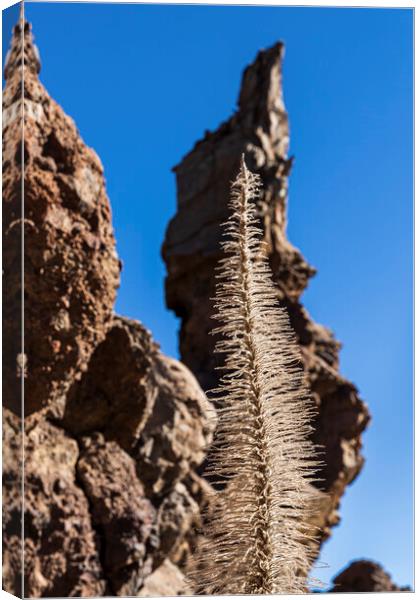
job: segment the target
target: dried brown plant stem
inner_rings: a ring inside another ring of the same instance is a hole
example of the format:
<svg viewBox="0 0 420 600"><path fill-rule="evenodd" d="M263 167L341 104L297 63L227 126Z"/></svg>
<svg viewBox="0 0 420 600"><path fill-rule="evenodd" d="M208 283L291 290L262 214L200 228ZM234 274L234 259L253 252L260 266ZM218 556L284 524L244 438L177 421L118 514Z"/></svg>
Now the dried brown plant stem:
<svg viewBox="0 0 420 600"><path fill-rule="evenodd" d="M217 391L218 425L208 473L227 484L218 494L216 504L208 516L203 544L197 555L192 575L197 593L217 594L242 593L254 594L307 592L307 576L311 562L311 550L308 541L307 527L313 495L311 481L317 465L314 446L309 440L312 409L304 383L299 351L285 310L280 307L267 260L262 252L262 234L255 215L255 198L260 186L259 177L249 172L243 159L239 174L233 185L230 203L231 215L224 227L225 240L222 245L225 256L220 262L216 288L216 319L221 325L213 331L222 338L216 343L216 352L224 354L224 373Z"/></svg>

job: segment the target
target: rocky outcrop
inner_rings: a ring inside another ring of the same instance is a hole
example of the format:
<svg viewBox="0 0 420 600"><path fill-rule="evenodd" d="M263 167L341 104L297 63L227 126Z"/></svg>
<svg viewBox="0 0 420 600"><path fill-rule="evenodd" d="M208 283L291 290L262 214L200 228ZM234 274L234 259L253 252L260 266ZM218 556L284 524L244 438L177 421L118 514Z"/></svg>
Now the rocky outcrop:
<svg viewBox="0 0 420 600"><path fill-rule="evenodd" d="M325 449L325 464L320 473L320 487L328 493L315 520L323 538L328 537L332 525L337 524L339 500L348 484L357 476L363 464L361 452L361 434L369 421L369 414L354 385L339 374L339 344L329 329L313 322L299 299L315 271L288 240L286 235L287 187L292 161L287 155L289 142L288 120L282 97L281 76L282 44L277 45L259 53L255 62L244 71L236 113L215 131L204 136L175 168L177 187L177 212L168 227L162 253L167 266L166 293L167 306L181 318L179 343L182 360L194 373L205 390L216 387L217 362L213 352L216 336L208 336L215 323L212 319L215 268L220 257L221 223L227 218L230 187L238 168L242 152L249 168L261 176L263 187L257 206L280 303L286 307L302 351L302 358L314 400L319 408L313 439Z"/></svg>
<svg viewBox="0 0 420 600"><path fill-rule="evenodd" d="M100 541L92 524L88 500L77 480L76 466L79 456L78 444L61 429L35 415L25 420L25 495L24 586L25 594L34 597L46 596L53 597L103 595L106 590L106 582L100 559ZM20 520L21 498L8 486L16 477L15 467L18 461L17 453L22 452L22 447L13 442L16 432L16 416L4 408L3 489L6 494L3 501L3 547L6 551L3 560L5 567L3 585L7 592L18 594L21 590L20 583L15 578L14 565L22 559L15 553L20 549L15 535L9 535L9 527Z"/></svg>
<svg viewBox="0 0 420 600"><path fill-rule="evenodd" d="M6 87L3 96L3 503L3 588L15 596L48 597L124 595L143 596L192 594L182 571L199 540L201 512L213 502L214 490L198 473L211 441L215 423L215 411L187 366L163 355L142 323L112 314L120 272L101 163L95 153L84 145L72 120L56 104L39 81L40 61L28 22L16 25L5 68ZM242 151L249 165L261 174L266 189L258 205L281 302L287 306L302 349L304 365L320 412L314 436L326 446L323 507L315 521L328 536L340 495L361 468L360 436L369 416L353 385L338 375L338 344L327 329L313 323L298 300L314 271L285 237L287 178L292 161L287 158L288 121L280 95L280 44L260 56L245 72L237 114L213 134L209 134L177 168L179 212L169 228L164 253L168 265L167 302L182 318L181 347L183 359L206 388L214 384L214 364L209 335L214 266L219 256L220 223L225 217L229 183ZM378 577L359 563L336 577L334 591L357 591ZM25 282L25 347L21 345L22 274ZM25 382L25 410L22 416L21 380ZM25 523L24 558L22 563L22 515ZM24 269L22 273L22 234L25 242ZM24 215L22 209L22 182L25 186ZM381 586L393 585L384 575ZM21 136L24 117L25 142Z"/></svg>
<svg viewBox="0 0 420 600"><path fill-rule="evenodd" d="M102 431L107 439L116 441L121 447L135 458L137 472L150 497L162 498L203 461L214 427L214 410L195 379L185 366L175 360L163 355L147 330L139 322L116 316L104 341L98 345L92 356L88 369L69 391L62 424L74 435L82 436L91 431Z"/></svg>
<svg viewBox="0 0 420 600"><path fill-rule="evenodd" d="M189 476L192 467L197 467L204 460L205 452L209 445L215 425L215 417L214 410L193 376L184 365L178 361L158 354L153 370L158 392L158 405L146 424L135 453L139 473L150 494L160 498L178 483Z"/></svg>
<svg viewBox="0 0 420 600"><path fill-rule="evenodd" d="M35 597L135 595L165 581L166 588L180 593L182 576L175 562L182 562L193 543L195 525L199 522L200 504L205 498L195 491L200 478L195 471L204 458L214 427L214 411L193 375L179 362L163 355L143 324L112 314L120 268L115 248L110 209L101 164L96 154L83 143L72 120L56 104L39 81L40 62L28 23L17 24L5 68L3 162L4 191L3 202L5 307L3 312L4 344L3 541L4 589L13 594ZM21 287L21 233L25 235L25 346L22 354L20 333ZM23 112L25 133L23 150L25 186L24 220L21 211L22 123ZM22 422L20 384L24 375L25 409ZM22 513L25 525L24 558L22 566ZM22 105L22 72L26 81ZM22 450L26 458L22 471ZM22 482L25 492L22 507Z"/></svg>
<svg viewBox="0 0 420 600"><path fill-rule="evenodd" d="M147 420L150 416L156 400L157 388L153 381L151 353L158 352L149 332L141 324L115 316L105 338L96 348L91 357L88 370L84 372L80 379L75 381L68 394L63 419L64 426L75 435L83 435L87 432L98 430L104 432L107 438L115 440L127 451L132 450L136 444Z"/></svg>
<svg viewBox="0 0 420 600"><path fill-rule="evenodd" d="M333 581L334 585L330 592L344 593L347 592L382 592L413 591L408 587L400 587L395 584L388 573L384 571L381 565L375 562L368 560L359 560L353 562L335 577Z"/></svg>
<svg viewBox="0 0 420 600"><path fill-rule="evenodd" d="M147 552L156 518L156 512L150 501L146 498L143 486L137 477L134 460L115 442L106 440L101 434L96 433L82 439L80 456L77 466L77 471L80 483L90 503L93 525L100 535L103 546L102 553L102 563L113 594L124 596L135 595L144 581L145 577L151 573L153 564L152 553Z"/></svg>
<svg viewBox="0 0 420 600"><path fill-rule="evenodd" d="M17 366L24 367L26 376L25 411L26 416L46 406L55 411L59 410L66 392L77 374L84 370L96 345L103 340L110 321L119 280L119 265L112 228L110 205L106 194L102 165L96 154L82 142L74 123L50 97L38 78L40 64L38 52L33 43L29 24L16 25L12 46L5 65L6 86L3 97L3 171L6 175L3 196L4 275L7 289L5 303L12 311L20 288L20 270L17 266L16 247L12 240L19 236L23 226L25 250L24 258L25 316L24 325L25 351L23 357L12 348L6 353L5 369L4 404L14 410L19 403L19 392L16 388ZM4 320L7 330L7 339L20 341L20 319L6 313ZM20 219L21 203L21 168L24 168L24 220ZM24 60L24 86L22 99L22 41ZM22 154L22 114L24 119L24 149Z"/></svg>
<svg viewBox="0 0 420 600"><path fill-rule="evenodd" d="M212 435L212 408L197 383L184 366L162 355L150 335L139 323L117 317L106 338L94 353L83 377L73 385L64 418L49 418L41 411L25 418L25 565L25 588L31 596L67 596L136 595L148 577L169 557L180 563L190 550L204 497L198 494L191 481L201 481L194 471L203 459ZM20 562L20 471L16 469L22 449L18 417L5 408L3 486L5 498L3 522L5 577L5 589L18 593L20 582L16 575ZM128 414L130 407L143 407L144 414L133 411L133 427L124 429L124 418L120 420L121 427L116 429L112 401L120 407L121 415ZM115 329L126 332L125 344L115 347L126 362L126 372L113 353L103 351L115 337ZM117 377L99 378L106 368ZM125 394L130 381L132 395ZM163 369L171 369L175 375L167 374ZM104 418L104 406L111 410ZM87 414L84 420L81 405ZM74 408L74 419L69 417Z"/></svg>

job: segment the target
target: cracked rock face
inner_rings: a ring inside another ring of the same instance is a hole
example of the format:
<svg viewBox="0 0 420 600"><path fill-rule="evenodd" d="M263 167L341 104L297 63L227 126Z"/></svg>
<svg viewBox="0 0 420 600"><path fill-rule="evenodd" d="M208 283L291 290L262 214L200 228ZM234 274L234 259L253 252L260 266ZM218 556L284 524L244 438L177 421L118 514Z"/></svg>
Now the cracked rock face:
<svg viewBox="0 0 420 600"><path fill-rule="evenodd" d="M94 527L100 532L103 545L102 554L103 567L110 585L112 594L124 596L135 595L143 583L145 576L149 575L152 569L152 557L147 555L147 544L152 532L153 525L156 519L155 510L151 503L145 496L143 486L136 476L134 462L116 442L106 442L100 433L82 439L81 454L77 467L77 473L90 504Z"/></svg>
<svg viewBox="0 0 420 600"><path fill-rule="evenodd" d="M93 354L88 368L79 381L75 382L69 393L63 420L65 427L74 434L78 435L97 430L103 431L107 439L114 440L135 459L137 472L150 497L161 499L204 460L205 452L211 441L214 428L215 412L194 377L182 363L163 355L147 330L139 322L116 316L104 341L99 345Z"/></svg>
<svg viewBox="0 0 420 600"><path fill-rule="evenodd" d="M154 383L152 371L152 353L156 352L156 346L152 340L151 335L140 323L119 317L115 317L112 322L105 338L95 349L90 359L89 366L80 379L74 382L68 393L63 422L67 429L78 435L82 435L86 432L98 430L103 431L108 439L116 440L128 453L133 450L155 404L158 388Z"/></svg>
<svg viewBox="0 0 420 600"><path fill-rule="evenodd" d="M193 371L205 391L217 386L215 370L217 363L213 351L216 336L208 336L216 323L210 318L213 313L214 279L215 268L220 258L221 224L227 219L230 185L236 176L242 152L249 168L261 176L263 187L257 206L274 280L277 285L279 302L286 307L301 348L304 366L319 413L315 425L314 441L325 448L325 466L320 474L322 489L328 492L329 500L324 502L316 520L322 539L329 536L331 526L338 522L337 506L346 487L362 469L361 435L369 420L369 414L354 385L339 374L339 344L329 329L313 322L299 299L315 271L288 240L286 235L287 185L292 161L287 155L289 140L288 120L282 97L281 76L282 44L277 45L259 53L255 61L244 72L236 113L214 132L205 135L175 168L177 187L177 213L168 225L162 252L167 267L166 288L166 304L181 318L179 346L183 362Z"/></svg>
<svg viewBox="0 0 420 600"><path fill-rule="evenodd" d="M25 532L24 583L25 595L57 597L94 595L103 595L107 589L100 559L100 542L92 525L88 500L77 480L76 467L79 455L78 444L61 429L36 416L25 421ZM6 546L4 588L12 593L21 584L13 579L13 563L18 562L16 536L9 536L9 527L20 520L20 496L9 485L16 477L16 465L19 461L21 446L13 442L17 427L15 414L4 408L4 439L3 488L10 500L3 503L3 542Z"/></svg>
<svg viewBox="0 0 420 600"><path fill-rule="evenodd" d="M5 70L3 157L4 293L3 331L4 373L3 544L4 588L12 594L30 597L133 595L162 584L176 593L186 589L175 561L182 561L192 544L200 506L190 484L205 454L212 437L214 412L195 378L184 365L163 355L147 330L140 323L112 314L120 269L112 231L111 216L100 160L81 140L73 122L49 96L38 79L40 63L28 23L16 26ZM22 227L25 235L25 355L21 355L20 336L21 255ZM25 142L23 150L25 167L25 221L21 212L22 120L22 42L25 56ZM22 591L22 459L22 448L25 454L24 555ZM20 391L21 375L25 374L25 413L21 416Z"/></svg>
<svg viewBox="0 0 420 600"><path fill-rule="evenodd" d="M195 536L193 529L199 522L200 506L205 499L198 496L190 481L202 479L193 471L203 459L211 438L213 423L205 417L213 411L193 377L184 366L162 355L146 330L137 322L116 317L115 327L131 333L124 338L126 345L119 348L129 368L124 379L122 366L117 366L116 379L98 379L96 392L93 382L95 376L114 367L114 354L103 352L93 356L84 377L92 376L88 387L83 378L74 384L71 406L77 406L77 387L85 403L86 423L78 430L64 419L51 421L41 410L25 419L25 592L31 596L135 596L150 577L170 555L173 562L185 560ZM7 590L16 593L20 588L20 460L21 447L20 418L4 408L4 458L3 491L5 499L3 517L4 583ZM96 394L108 408L110 398L119 403L122 415L131 406L143 407L144 414L138 413L138 420L144 426L127 429L117 436L112 409L106 422ZM138 387L131 386L132 396L127 396L125 384L138 378ZM131 369L133 364L148 365L147 371ZM144 398L154 398L154 405L147 405ZM94 410L98 410L100 423L94 419ZM111 326L109 336L114 340L115 330ZM88 389L94 399L89 407ZM75 411L77 418L83 421L82 412ZM138 436L133 443L133 430Z"/></svg>
<svg viewBox="0 0 420 600"><path fill-rule="evenodd" d="M153 375L158 389L156 407L145 426L135 454L139 475L152 496L162 497L178 482L187 477L192 467L197 467L205 459L205 451L209 446L215 425L215 412L205 395L188 369L180 362L158 353L154 357Z"/></svg>
<svg viewBox="0 0 420 600"><path fill-rule="evenodd" d="M185 539L200 515L200 507L195 501L184 484L178 482L169 495L168 494L162 502L159 508L158 519L158 526L161 536L161 543L154 563L159 565L169 556L177 556L181 544Z"/></svg>
<svg viewBox="0 0 420 600"><path fill-rule="evenodd" d="M22 451L22 420L3 406L2 421L2 459L3 463L2 480L2 516L3 538L3 586L7 591L12 590L18 596L22 596L22 501L21 497L23 470Z"/></svg>

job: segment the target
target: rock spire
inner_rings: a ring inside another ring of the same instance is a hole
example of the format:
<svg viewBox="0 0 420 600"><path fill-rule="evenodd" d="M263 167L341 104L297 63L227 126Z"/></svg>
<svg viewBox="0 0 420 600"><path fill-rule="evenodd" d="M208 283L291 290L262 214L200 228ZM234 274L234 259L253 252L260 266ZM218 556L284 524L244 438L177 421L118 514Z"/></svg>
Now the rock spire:
<svg viewBox="0 0 420 600"><path fill-rule="evenodd" d="M195 374L205 390L216 387L214 345L214 337L208 335L214 324L212 319L215 267L220 257L221 225L226 219L230 185L238 168L241 155L245 154L247 165L262 178L263 188L257 206L280 303L286 307L300 346L305 370L319 413L315 426L314 440L325 448L325 466L319 474L323 481L319 486L327 492L325 505L316 520L324 538L330 534L330 528L338 522L337 506L346 487L362 469L361 435L369 420L369 414L354 385L339 374L339 344L329 329L313 322L299 299L315 271L287 238L286 224L288 178L293 160L288 157L289 135L288 118L282 96L282 69L283 45L279 43L266 50L259 52L254 62L244 70L237 111L215 131L204 136L174 169L177 183L177 212L168 226L162 252L167 267L166 288L166 304L181 318L179 345L182 359Z"/></svg>
<svg viewBox="0 0 420 600"><path fill-rule="evenodd" d="M6 84L3 97L3 171L4 175L3 214L4 265L6 288L6 310L5 321L9 339L19 340L20 320L16 314L9 316L9 311L15 310L20 290L16 267L22 256L18 251L22 233L24 238L24 355L14 349L6 355L5 374L7 381L4 404L15 410L19 403L16 379L20 367L25 369L25 415L42 408L57 411L74 376L85 369L94 347L102 340L111 321L120 270L112 227L110 205L106 192L102 165L95 152L83 143L74 123L50 97L38 78L40 67L39 53L34 43L30 24L22 19L14 28L11 48L5 66ZM22 171L24 179L24 215L21 206Z"/></svg>

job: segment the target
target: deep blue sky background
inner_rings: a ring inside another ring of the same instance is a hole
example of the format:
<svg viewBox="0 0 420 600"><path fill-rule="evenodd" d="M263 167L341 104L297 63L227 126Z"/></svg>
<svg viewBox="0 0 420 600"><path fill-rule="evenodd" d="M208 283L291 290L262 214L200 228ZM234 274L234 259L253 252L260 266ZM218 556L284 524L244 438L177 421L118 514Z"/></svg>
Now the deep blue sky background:
<svg viewBox="0 0 420 600"><path fill-rule="evenodd" d="M167 222L175 212L176 192L172 168L203 134L205 129L215 129L235 108L242 70L255 56L258 50L282 39L285 43L284 94L291 125L291 153L297 157L290 181L289 236L318 271L303 299L313 318L331 327L344 345L341 355L341 372L357 384L374 417L364 439L365 469L342 500L342 522L324 548L321 559L330 566L314 573L326 582L351 560L364 557L380 561L399 584L413 584L412 449L412 246L413 242L412 127L412 14L410 10L72 4L26 3L26 13L33 26L42 61L41 79L51 94L75 120L86 143L94 147L104 164L120 257L125 262L116 311L144 322L167 353L177 356L177 320L165 308L163 286L165 270L159 255ZM3 12L4 43L7 47L17 8Z"/></svg>

